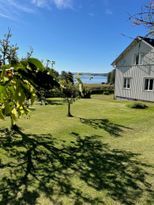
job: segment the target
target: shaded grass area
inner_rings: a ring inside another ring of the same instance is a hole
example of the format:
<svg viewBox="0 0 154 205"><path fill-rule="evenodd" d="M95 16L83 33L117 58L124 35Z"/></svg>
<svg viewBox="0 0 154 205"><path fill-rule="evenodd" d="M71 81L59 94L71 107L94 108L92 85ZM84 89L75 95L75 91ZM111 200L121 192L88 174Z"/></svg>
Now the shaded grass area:
<svg viewBox="0 0 154 205"><path fill-rule="evenodd" d="M56 147L56 139L49 134L41 134L37 135L33 134L26 134L21 131L14 133L6 129L7 130L1 130L0 145L1 150L7 153L8 163L2 160L0 167L1 173L6 173L1 177L0 184L0 204L27 204L32 205L37 203L41 194L44 194L54 204L63 204L62 196L67 196L71 200L72 204L106 204L102 198L90 195L84 190L80 189L73 184L71 179L75 176L89 187L91 187L95 190L100 191L106 191L107 195L113 199L127 205L133 205L142 196L143 192L147 192L148 198L147 203L150 203L152 192L151 185L146 181L146 177L149 173L144 170L144 167L150 166L135 159L137 154L130 152L113 149L107 144L103 143L99 140L99 136L81 136L77 133L72 133L74 140L69 144L62 143L61 148Z"/></svg>
<svg viewBox="0 0 154 205"><path fill-rule="evenodd" d="M123 131L123 129L131 129L131 128L118 124L110 122L108 119L90 119L80 118L80 121L85 124L90 126L96 129L102 129L109 133L110 135L115 136L122 136L121 134Z"/></svg>
<svg viewBox="0 0 154 205"><path fill-rule="evenodd" d="M33 204L50 205L54 204L63 205L98 204L111 205L141 205L154 204L154 129L154 104L148 104L149 108L145 110L133 110L127 106L130 102L115 101L109 96L99 96L95 95L92 99L76 101L72 106L72 114L75 116L71 119L66 117L67 106L62 99L49 99L49 105L40 106L38 103L32 108L31 117L21 119L17 122L23 129L13 133L3 127L9 126L9 121L0 121L1 125L0 138L0 205Z"/></svg>

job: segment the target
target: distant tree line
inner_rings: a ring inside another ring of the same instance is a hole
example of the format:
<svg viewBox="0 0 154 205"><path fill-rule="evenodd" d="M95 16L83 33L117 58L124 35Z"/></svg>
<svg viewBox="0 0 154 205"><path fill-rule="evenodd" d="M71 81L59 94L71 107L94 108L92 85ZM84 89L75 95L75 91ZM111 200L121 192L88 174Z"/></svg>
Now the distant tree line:
<svg viewBox="0 0 154 205"><path fill-rule="evenodd" d="M108 73L107 79L107 83L113 85L115 84L115 69L112 70L112 71Z"/></svg>

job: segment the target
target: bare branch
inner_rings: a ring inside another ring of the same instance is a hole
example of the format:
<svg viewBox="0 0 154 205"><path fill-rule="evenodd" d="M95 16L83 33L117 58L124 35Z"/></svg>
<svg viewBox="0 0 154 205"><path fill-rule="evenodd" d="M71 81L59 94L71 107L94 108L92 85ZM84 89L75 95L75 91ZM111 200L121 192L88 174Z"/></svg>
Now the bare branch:
<svg viewBox="0 0 154 205"><path fill-rule="evenodd" d="M130 20L136 25L143 25L149 29L151 29L147 32L149 32L148 34L152 36L154 36L154 0L150 0L144 7L145 8L142 8L140 12L136 13L136 14L129 17L129 21Z"/></svg>

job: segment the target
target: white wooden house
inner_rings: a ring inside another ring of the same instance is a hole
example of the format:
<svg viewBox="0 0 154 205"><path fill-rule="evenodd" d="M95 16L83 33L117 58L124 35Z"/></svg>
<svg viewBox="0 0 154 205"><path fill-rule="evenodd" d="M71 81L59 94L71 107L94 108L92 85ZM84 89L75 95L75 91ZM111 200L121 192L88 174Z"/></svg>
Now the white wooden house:
<svg viewBox="0 0 154 205"><path fill-rule="evenodd" d="M154 39L142 37L139 36L131 42L131 44L116 58L112 64L116 69L115 84L115 98L118 99L140 100L146 101L150 101L154 102Z"/></svg>

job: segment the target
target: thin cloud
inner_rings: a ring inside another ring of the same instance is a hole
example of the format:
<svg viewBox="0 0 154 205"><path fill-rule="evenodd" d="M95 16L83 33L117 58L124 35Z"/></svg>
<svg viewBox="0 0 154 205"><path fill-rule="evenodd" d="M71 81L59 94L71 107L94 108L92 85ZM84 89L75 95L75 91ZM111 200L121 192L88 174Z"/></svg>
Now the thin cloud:
<svg viewBox="0 0 154 205"><path fill-rule="evenodd" d="M24 5L20 3L18 2L20 1L12 0L7 0L11 7L13 7L18 10L21 11L28 13L33 13L34 11L34 10L26 5Z"/></svg>
<svg viewBox="0 0 154 205"><path fill-rule="evenodd" d="M11 17L0 12L0 17L11 19L9 18Z"/></svg>
<svg viewBox="0 0 154 205"><path fill-rule="evenodd" d="M15 20L17 16L21 15L19 14L22 13L33 13L34 11L29 5L21 3L21 1L17 0L0 0L0 16L4 18L9 18L7 19Z"/></svg>
<svg viewBox="0 0 154 205"><path fill-rule="evenodd" d="M73 0L32 0L32 4L33 4L38 7L46 7L50 8L53 4L55 6L59 9L63 9L72 8L73 4Z"/></svg>
<svg viewBox="0 0 154 205"><path fill-rule="evenodd" d="M33 4L37 7L45 7L49 5L50 5L50 0L32 0L32 4Z"/></svg>
<svg viewBox="0 0 154 205"><path fill-rule="evenodd" d="M53 1L57 8L72 8L72 2L73 4L72 0L55 0Z"/></svg>
<svg viewBox="0 0 154 205"><path fill-rule="evenodd" d="M30 14L35 13L35 12L38 7L41 8L50 8L53 6L54 6L58 9L73 9L73 1L75 0L24 0L26 1L20 0L0 0L0 17L3 18L7 18L12 20L16 20L20 18L16 18L18 17L23 13L28 13Z"/></svg>

